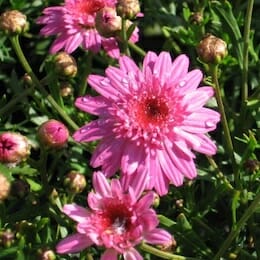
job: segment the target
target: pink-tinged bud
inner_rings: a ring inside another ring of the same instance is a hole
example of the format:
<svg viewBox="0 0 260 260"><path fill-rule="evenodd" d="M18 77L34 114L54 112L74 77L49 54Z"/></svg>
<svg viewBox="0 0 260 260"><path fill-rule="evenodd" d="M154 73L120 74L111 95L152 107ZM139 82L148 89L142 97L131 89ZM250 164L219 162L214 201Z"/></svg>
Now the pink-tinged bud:
<svg viewBox="0 0 260 260"><path fill-rule="evenodd" d="M10 186L11 186L9 181L6 176L1 173L0 174L0 202L5 200L8 196L10 191Z"/></svg>
<svg viewBox="0 0 260 260"><path fill-rule="evenodd" d="M48 148L62 148L67 143L69 136L69 132L66 126L62 123L56 120L52 119L45 122L39 127L38 132L38 136L41 144L46 146Z"/></svg>
<svg viewBox="0 0 260 260"><path fill-rule="evenodd" d="M7 34L19 34L26 31L28 29L28 25L26 16L20 12L16 10L9 10L11 11L7 11L1 14L0 19L0 29L4 31Z"/></svg>
<svg viewBox="0 0 260 260"><path fill-rule="evenodd" d="M117 9L118 12L122 17L131 19L134 18L140 14L140 5L139 0L118 0Z"/></svg>
<svg viewBox="0 0 260 260"><path fill-rule="evenodd" d="M206 63L211 64L218 64L227 54L227 44L223 40L212 35L208 35L202 39L197 47L197 52L201 60Z"/></svg>
<svg viewBox="0 0 260 260"><path fill-rule="evenodd" d="M11 230L7 229L7 230L0 231L0 245L6 248L8 248L13 244L15 236L13 232Z"/></svg>
<svg viewBox="0 0 260 260"><path fill-rule="evenodd" d="M64 180L64 185L68 188L69 192L74 193L81 193L85 188L87 183L84 175L78 172L74 171L70 171L67 175L65 179Z"/></svg>
<svg viewBox="0 0 260 260"><path fill-rule="evenodd" d="M10 132L5 132L1 134L0 135L0 162L8 165L9 166L14 166L27 158L30 153L30 145L28 139L24 136L18 133Z"/></svg>
<svg viewBox="0 0 260 260"><path fill-rule="evenodd" d="M192 14L191 15L189 19L189 21L193 24L199 25L200 24L203 22L203 16L201 12L196 12Z"/></svg>
<svg viewBox="0 0 260 260"><path fill-rule="evenodd" d="M68 77L72 78L76 76L77 72L77 64L75 60L72 56L65 52L60 52L56 54L54 58L55 69L59 75L59 76L64 77Z"/></svg>
<svg viewBox="0 0 260 260"><path fill-rule="evenodd" d="M105 37L110 37L115 36L116 33L121 30L122 21L121 17L117 15L116 10L116 9L108 7L105 7L97 12L95 21L96 23L96 28L101 35Z"/></svg>

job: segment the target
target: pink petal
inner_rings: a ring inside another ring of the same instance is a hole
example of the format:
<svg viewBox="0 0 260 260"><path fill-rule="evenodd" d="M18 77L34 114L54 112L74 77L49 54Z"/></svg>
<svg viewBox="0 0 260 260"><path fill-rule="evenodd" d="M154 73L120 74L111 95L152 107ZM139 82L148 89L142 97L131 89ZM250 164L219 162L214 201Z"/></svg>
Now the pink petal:
<svg viewBox="0 0 260 260"><path fill-rule="evenodd" d="M154 193L150 191L141 198L136 205L136 211L140 211L148 209L152 205L154 198Z"/></svg>
<svg viewBox="0 0 260 260"><path fill-rule="evenodd" d="M212 155L216 154L217 150L217 148L215 144L210 138L205 135L201 134L199 136L199 134L197 135L200 140L200 146L194 148L194 150L207 155Z"/></svg>
<svg viewBox="0 0 260 260"><path fill-rule="evenodd" d="M203 77L203 75L201 71L197 69L196 69L189 72L184 76L181 78L180 79L179 84L181 91L185 92L188 91L196 90L200 83Z"/></svg>
<svg viewBox="0 0 260 260"><path fill-rule="evenodd" d="M176 168L171 159L166 151L158 150L157 153L159 162L163 171L169 180L176 186L181 186L183 183L183 176L179 170L180 169Z"/></svg>
<svg viewBox="0 0 260 260"><path fill-rule="evenodd" d="M189 63L189 59L186 55L182 54L182 55L177 56L174 60L171 67L171 71L170 74L173 75L172 80L172 82L176 82L177 81L181 78L182 78L188 73Z"/></svg>
<svg viewBox="0 0 260 260"><path fill-rule="evenodd" d="M172 238L171 234L164 230L159 228L155 228L144 236L145 241L148 243L157 245L158 244L162 245L166 244L170 244L172 242Z"/></svg>
<svg viewBox="0 0 260 260"><path fill-rule="evenodd" d="M74 253L79 252L92 245L94 243L85 235L80 234L76 234L69 236L62 240L57 244L56 249L57 253L61 254Z"/></svg>
<svg viewBox="0 0 260 260"><path fill-rule="evenodd" d="M64 49L67 53L71 53L77 49L79 47L83 40L82 36L80 32L79 32L75 34L67 37L66 43Z"/></svg>
<svg viewBox="0 0 260 260"><path fill-rule="evenodd" d="M135 248L131 248L129 249L125 252L123 254L125 260L143 260L143 258Z"/></svg>
<svg viewBox="0 0 260 260"><path fill-rule="evenodd" d="M150 79L151 80L153 68L157 58L157 55L153 52L149 51L146 55L143 62L143 73L145 77L145 81L146 80Z"/></svg>
<svg viewBox="0 0 260 260"><path fill-rule="evenodd" d="M93 185L96 193L100 194L102 198L103 197L111 196L111 188L106 178L102 172L98 171L99 172L94 172L93 179Z"/></svg>
<svg viewBox="0 0 260 260"><path fill-rule="evenodd" d="M94 74L88 76L88 82L92 87L95 90L100 94L106 98L109 99L116 100L120 99L118 97L118 92L111 84L109 79L105 77L97 75L92 75Z"/></svg>
<svg viewBox="0 0 260 260"><path fill-rule="evenodd" d="M110 57L117 59L120 57L120 52L117 41L116 41L114 37L113 39L112 37L110 38L102 38L102 45L104 49Z"/></svg>
<svg viewBox="0 0 260 260"><path fill-rule="evenodd" d="M107 133L108 131L106 127L102 127L103 124L104 126L104 121L103 119L99 119L89 123L82 127L73 134L73 137L75 141L80 142L87 142L100 139L104 137Z"/></svg>
<svg viewBox="0 0 260 260"><path fill-rule="evenodd" d="M153 72L154 76L158 77L161 83L161 85L164 85L170 75L171 65L172 67L172 62L170 54L167 52L161 52L158 57L154 65Z"/></svg>
<svg viewBox="0 0 260 260"><path fill-rule="evenodd" d="M125 149L123 150L121 163L121 167L123 172L129 174L131 174L136 171L137 167L143 164L144 163L145 155L145 151L138 146L137 145L135 142L131 142L131 141L125 144Z"/></svg>
<svg viewBox="0 0 260 260"><path fill-rule="evenodd" d="M101 260L117 260L118 258L118 252L116 250L112 249L107 249L103 254L101 257Z"/></svg>
<svg viewBox="0 0 260 260"><path fill-rule="evenodd" d="M72 219L77 222L84 222L89 215L89 211L85 208L82 207L75 204L68 204L64 205L64 206L62 210L63 212L64 213Z"/></svg>
<svg viewBox="0 0 260 260"><path fill-rule="evenodd" d="M96 115L107 115L108 113L108 107L112 104L107 99L101 96L94 96L96 97L88 96L83 96L85 97L80 97L76 99L75 104L76 107L85 112Z"/></svg>
<svg viewBox="0 0 260 260"><path fill-rule="evenodd" d="M126 73L130 72L134 72L139 71L139 69L136 64L132 59L127 56L123 56L119 58L119 61L120 69Z"/></svg>

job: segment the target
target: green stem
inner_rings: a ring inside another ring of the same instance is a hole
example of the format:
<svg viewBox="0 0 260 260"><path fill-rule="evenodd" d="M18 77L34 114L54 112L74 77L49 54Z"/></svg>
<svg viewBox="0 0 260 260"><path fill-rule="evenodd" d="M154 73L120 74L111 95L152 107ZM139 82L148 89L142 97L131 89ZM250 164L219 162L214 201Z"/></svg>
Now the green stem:
<svg viewBox="0 0 260 260"><path fill-rule="evenodd" d="M18 103L22 101L23 101L24 98L31 94L34 88L32 87L29 88L24 90L23 92L16 96L11 99L10 102L8 102L5 106L0 109L0 117L10 110L13 107Z"/></svg>
<svg viewBox="0 0 260 260"><path fill-rule="evenodd" d="M210 156L206 156L210 164L214 169L217 173L216 177L223 182L223 183L227 189L227 190L232 191L234 191L234 188L223 173L220 170L214 159Z"/></svg>
<svg viewBox="0 0 260 260"><path fill-rule="evenodd" d="M128 45L127 29L126 26L126 19L124 18L122 18L122 38L123 48L122 52L127 55L130 56L130 53Z"/></svg>
<svg viewBox="0 0 260 260"><path fill-rule="evenodd" d="M218 65L214 64L210 66L210 69L214 86L215 90L215 94L218 106L219 111L221 115L221 120L223 128L225 140L229 157L231 160L233 170L235 177L235 181L236 187L239 187L239 174L237 165L235 159L233 144L226 116L225 110L222 99L221 92L218 80Z"/></svg>
<svg viewBox="0 0 260 260"><path fill-rule="evenodd" d="M128 46L138 54L143 57L146 55L146 52L141 48L135 44L129 41L128 44Z"/></svg>
<svg viewBox="0 0 260 260"><path fill-rule="evenodd" d="M160 250L147 244L143 243L140 245L140 249L142 249L144 251L159 257L164 259L179 260L196 260L197 258L186 257L170 253L163 251Z"/></svg>
<svg viewBox="0 0 260 260"><path fill-rule="evenodd" d="M41 147L40 153L40 157L38 170L40 171L42 187L42 191L46 194L48 194L50 189L49 186L48 180L47 167L47 156L48 156L47 152L44 147Z"/></svg>
<svg viewBox="0 0 260 260"><path fill-rule="evenodd" d="M89 50L86 61L86 65L84 67L84 71L81 76L81 82L79 88L78 95L81 96L85 95L87 86L87 80L86 80L88 75L90 74L92 67L93 53L90 51Z"/></svg>
<svg viewBox="0 0 260 260"><path fill-rule="evenodd" d="M249 219L259 206L260 200L260 193L258 193L251 204L244 213L240 219L237 223L236 228L232 230L226 239L222 244L219 250L215 256L214 256L213 260L219 260L224 254L232 242L238 235L241 229L245 224L248 219Z"/></svg>
<svg viewBox="0 0 260 260"><path fill-rule="evenodd" d="M254 0L249 0L248 2L246 15L245 20L244 30L243 45L243 60L242 79L242 111L244 111L246 107L246 103L248 98L248 54L249 46L250 34L250 30L252 15L253 10Z"/></svg>
<svg viewBox="0 0 260 260"><path fill-rule="evenodd" d="M24 55L19 42L18 35L10 36L10 40L18 58L24 69L32 79L35 85L52 106L66 122L70 125L73 130L77 130L79 128L76 124L64 111L57 103L53 98L42 86L40 82L32 70Z"/></svg>

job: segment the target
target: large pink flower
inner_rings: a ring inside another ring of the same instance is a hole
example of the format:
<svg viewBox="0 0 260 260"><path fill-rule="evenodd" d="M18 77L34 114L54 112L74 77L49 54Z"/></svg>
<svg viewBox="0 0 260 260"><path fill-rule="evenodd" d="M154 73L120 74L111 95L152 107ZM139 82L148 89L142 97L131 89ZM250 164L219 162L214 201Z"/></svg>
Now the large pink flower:
<svg viewBox="0 0 260 260"><path fill-rule="evenodd" d="M159 223L155 212L151 207L154 197L152 191L140 198L141 190L137 187L134 188L130 187L127 191L123 189L118 179L114 179L109 183L101 172L96 172L93 176L93 185L96 192L90 192L88 196L88 204L91 209L86 209L75 204L68 204L63 207L63 212L77 222L77 233L69 236L61 241L57 246L57 252L62 254L67 253L73 253L78 252L94 244L98 246L104 246L106 250L100 259L105 260L116 260L119 253L123 255L124 259L139 260L143 259L134 247L142 241L153 244L169 245L172 241L172 237L168 232L156 227Z"/></svg>
<svg viewBox="0 0 260 260"><path fill-rule="evenodd" d="M115 8L117 0L65 0L64 6L56 6L45 8L42 16L38 18L37 23L45 25L40 32L45 36L57 35L57 39L53 43L50 50L52 54L64 49L67 53L71 53L81 45L85 49L95 52L99 51L102 45L109 55L116 58L119 56L119 51L116 39L112 37L108 38L104 38L97 32L95 24L95 19L97 11L98 11L105 7L110 7ZM138 40L138 30L135 31L130 39L133 43Z"/></svg>
<svg viewBox="0 0 260 260"><path fill-rule="evenodd" d="M220 118L219 113L203 106L214 94L212 87L206 86L197 88L203 76L200 70L196 69L188 72L189 60L187 56L181 54L172 62L169 52L161 52L158 57L154 52L148 52L143 63L143 67L141 71L130 58L124 56L119 59L119 67L108 67L105 72L105 76L90 75L88 79L89 84L102 96L86 96L76 99L76 106L86 112L99 116L97 120L91 122L79 129L74 135L75 141L86 142L101 139L91 159L91 166L96 167L101 166L107 177L112 175L121 167L125 186L137 174L143 174L147 176L147 188L150 189L154 187L161 196L168 192L168 184L172 183L176 186L182 185L184 176L192 180L197 174L194 162L195 155L192 150L209 155L216 154L216 146L207 135L208 132L214 130ZM137 171L141 166L144 171Z"/></svg>

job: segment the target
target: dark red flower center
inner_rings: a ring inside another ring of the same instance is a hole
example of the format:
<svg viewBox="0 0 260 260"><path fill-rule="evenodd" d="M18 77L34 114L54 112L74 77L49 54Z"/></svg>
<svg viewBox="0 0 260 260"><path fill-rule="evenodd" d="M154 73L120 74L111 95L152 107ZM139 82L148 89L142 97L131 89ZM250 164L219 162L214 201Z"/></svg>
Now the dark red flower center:
<svg viewBox="0 0 260 260"><path fill-rule="evenodd" d="M160 125L162 123L166 121L169 113L169 109L167 104L165 100L160 98L152 97L151 98L147 98L141 101L139 104L138 110L137 110L139 122L140 123L144 126L146 126L150 124L156 125Z"/></svg>
<svg viewBox="0 0 260 260"><path fill-rule="evenodd" d="M102 219L102 223L104 230L113 232L119 234L123 233L129 229L130 228L132 212L131 211L126 205L124 202L112 199L107 199L104 206L104 210L101 215Z"/></svg>
<svg viewBox="0 0 260 260"><path fill-rule="evenodd" d="M77 8L80 13L85 13L91 15L95 14L98 11L104 7L104 5L103 1L95 0L89 1L91 0L84 0L86 1L81 1L77 4Z"/></svg>

